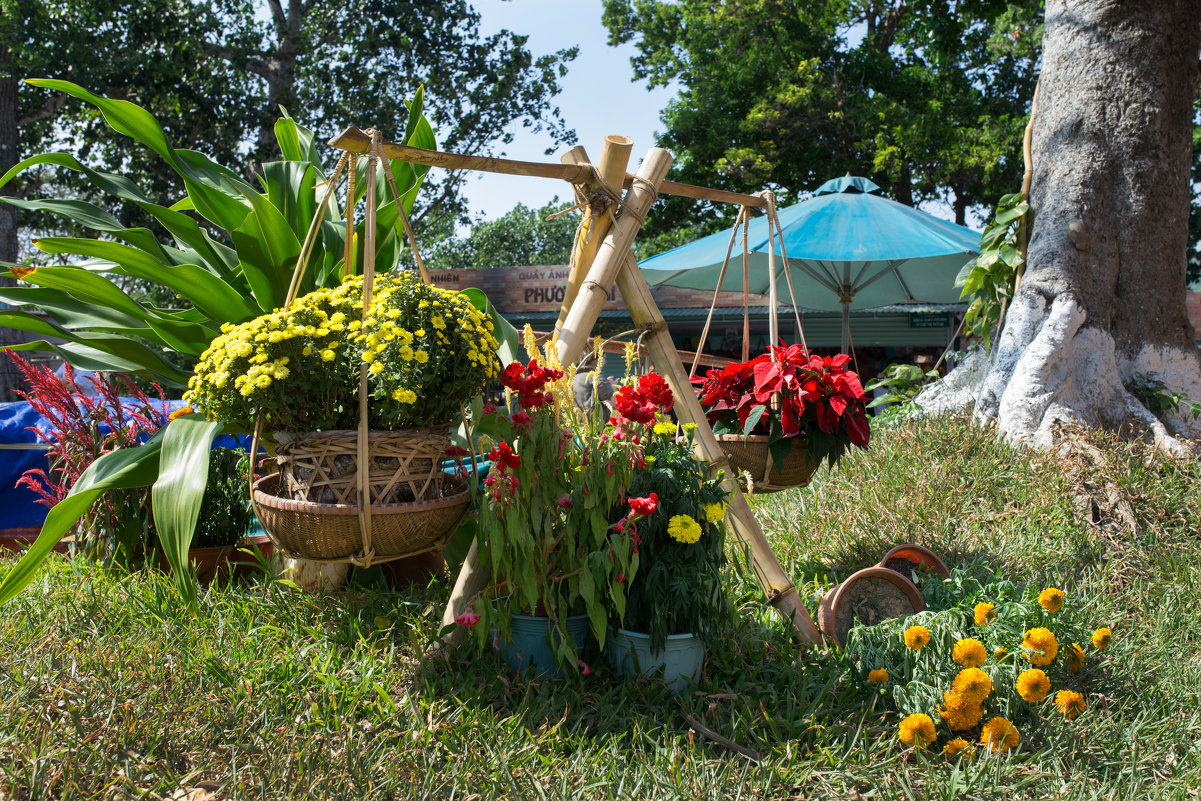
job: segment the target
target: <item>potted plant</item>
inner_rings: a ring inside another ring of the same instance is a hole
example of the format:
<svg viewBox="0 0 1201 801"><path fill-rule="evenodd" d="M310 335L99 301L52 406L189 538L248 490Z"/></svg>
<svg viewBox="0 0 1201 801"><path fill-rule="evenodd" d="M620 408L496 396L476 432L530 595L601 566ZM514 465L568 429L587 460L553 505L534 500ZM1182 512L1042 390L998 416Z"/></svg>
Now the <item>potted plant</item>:
<svg viewBox="0 0 1201 801"><path fill-rule="evenodd" d="M726 562L724 552L726 501L728 494L721 486L721 476L712 479L706 466L693 457L692 442L696 425L685 425L685 437L678 437L675 423L663 419L655 425L646 442L643 461L635 471L630 490L632 508L623 523L637 544L638 569L626 584L628 597L622 627L617 629L609 645L609 658L620 674L643 677L663 671L663 679L675 693L698 679L707 643L720 636L730 612L719 575Z"/></svg>
<svg viewBox="0 0 1201 801"><path fill-rule="evenodd" d="M751 360L710 369L704 377L693 377L702 405L735 470L741 477L748 473L756 491L770 491L806 485L823 460L833 466L850 445L867 448L870 432L865 407L865 394L856 373L846 368L851 358L843 353L829 358L814 355L800 345L771 346L767 352Z"/></svg>
<svg viewBox="0 0 1201 801"><path fill-rule="evenodd" d="M473 601L474 612L461 621L476 626L477 642L486 649L491 631L504 657L519 670L532 664L541 671L561 674L579 669L579 650L589 629L603 648L612 609L620 617L625 608L625 586L638 570L637 534L620 522L628 506L628 491L634 470L642 461L642 444L662 406L664 384L645 378L635 386L624 387L614 399L617 413L610 417L602 405L584 413L572 401L573 368L563 369L553 363L554 347L548 347L549 363L545 368L534 358L524 365L514 361L501 374L510 402L506 413L488 407L480 431L492 431L497 444L488 455L492 465L482 495L478 539L482 561L491 568L497 598L482 594Z"/></svg>
<svg viewBox="0 0 1201 801"><path fill-rule="evenodd" d="M412 272L377 275L365 310L363 277L349 276L337 287L317 290L297 300L292 306L223 329L198 362L185 399L211 419L274 432L277 471L255 481L253 498L260 521L286 554L324 561L383 561L437 549L470 502L464 480L441 469L450 446L450 427L463 408L499 370L491 322L460 294L426 285ZM368 437L367 465L359 464L360 370L365 370ZM360 526L359 471L369 473L370 532Z"/></svg>

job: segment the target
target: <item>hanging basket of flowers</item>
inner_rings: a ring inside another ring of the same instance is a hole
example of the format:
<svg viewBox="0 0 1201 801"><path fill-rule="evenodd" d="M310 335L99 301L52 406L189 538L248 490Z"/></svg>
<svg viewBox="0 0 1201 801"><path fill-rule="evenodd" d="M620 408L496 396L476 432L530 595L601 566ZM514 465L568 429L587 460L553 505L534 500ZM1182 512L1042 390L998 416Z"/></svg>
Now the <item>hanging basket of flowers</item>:
<svg viewBox="0 0 1201 801"><path fill-rule="evenodd" d="M433 287L413 271L374 276L376 147L373 153L368 165L367 218L362 276L348 275L338 287L320 289L294 300L290 295L283 308L235 326L227 324L202 356L189 383L188 402L213 418L255 428L254 451L263 431L274 432L276 471L256 479L252 487L252 500L261 523L285 555L314 560L368 565L441 549L471 501L465 479L442 468L452 454L450 430L463 408L499 370L493 324L462 294ZM296 287L305 267L302 255L292 282Z"/></svg>
<svg viewBox="0 0 1201 801"><path fill-rule="evenodd" d="M703 406L734 471L749 489L761 493L806 486L823 460L833 466L849 446L867 447L870 433L865 407L865 395L855 371L846 369L851 357L843 353L829 358L813 355L803 345L771 346L768 352L750 360L710 369L704 377L693 377Z"/></svg>

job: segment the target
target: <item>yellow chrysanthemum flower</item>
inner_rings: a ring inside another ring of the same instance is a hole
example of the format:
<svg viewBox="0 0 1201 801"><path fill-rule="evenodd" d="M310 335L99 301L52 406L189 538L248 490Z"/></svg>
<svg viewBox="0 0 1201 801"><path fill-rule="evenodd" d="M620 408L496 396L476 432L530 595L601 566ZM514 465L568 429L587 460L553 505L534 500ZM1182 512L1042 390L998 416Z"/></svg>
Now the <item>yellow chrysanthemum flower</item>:
<svg viewBox="0 0 1201 801"><path fill-rule="evenodd" d="M978 724L983 713L981 699L952 692L943 692L943 707L939 709L939 714L953 731L965 731L974 727Z"/></svg>
<svg viewBox="0 0 1201 801"><path fill-rule="evenodd" d="M868 682L875 684L883 684L889 682L889 675L886 669L882 668L878 668L869 672L868 677Z"/></svg>
<svg viewBox="0 0 1201 801"><path fill-rule="evenodd" d="M1065 717L1069 720L1073 720L1088 708L1083 695L1078 692L1071 690L1065 689L1059 691L1056 695L1054 703L1057 712Z"/></svg>
<svg viewBox="0 0 1201 801"><path fill-rule="evenodd" d="M666 436L670 436L675 432L676 428L675 424L670 422L665 421L656 423L653 429L655 434Z"/></svg>
<svg viewBox="0 0 1201 801"><path fill-rule="evenodd" d="M982 628L995 619L997 613L994 604L985 602L975 604L973 616L975 625Z"/></svg>
<svg viewBox="0 0 1201 801"><path fill-rule="evenodd" d="M670 520L668 526L668 533L674 539L685 544L692 544L698 541L702 532L701 526L695 519L688 515L675 515Z"/></svg>
<svg viewBox="0 0 1201 801"><path fill-rule="evenodd" d="M1054 662L1058 649L1058 644L1054 634L1046 628L1038 627L1027 631L1022 642L1023 648L1027 649L1026 657L1031 664L1038 667L1045 666Z"/></svg>
<svg viewBox="0 0 1201 801"><path fill-rule="evenodd" d="M987 660L987 650L983 643L973 638L966 638L956 642L953 648L952 658L954 662L968 668L980 667Z"/></svg>
<svg viewBox="0 0 1201 801"><path fill-rule="evenodd" d="M377 374L382 373L384 369L384 363L377 361L373 362L369 368L369 373L373 374Z"/></svg>
<svg viewBox="0 0 1201 801"><path fill-rule="evenodd" d="M1050 681L1043 670L1036 668L1032 668L1022 672L1017 679L1016 688L1020 696L1025 700L1031 703L1041 703L1050 690Z"/></svg>
<svg viewBox="0 0 1201 801"><path fill-rule="evenodd" d="M910 715L901 721L898 731L898 737L904 743L921 747L926 747L932 744L937 738L937 733L932 719L926 714L919 713Z"/></svg>
<svg viewBox="0 0 1201 801"><path fill-rule="evenodd" d="M952 683L952 691L963 696L970 701L979 704L993 691L993 684L988 674L978 668L966 668L958 673Z"/></svg>
<svg viewBox="0 0 1201 801"><path fill-rule="evenodd" d="M321 357L323 361L328 362L334 360L336 356L335 352L331 349L325 349L321 351Z"/></svg>
<svg viewBox="0 0 1201 801"><path fill-rule="evenodd" d="M904 641L906 646L914 650L919 650L929 643L930 639L930 632L926 627L915 625L907 628L904 633Z"/></svg>
<svg viewBox="0 0 1201 801"><path fill-rule="evenodd" d="M1004 753L1017 747L1020 741L1019 733L1012 723L1003 717L998 716L991 719L985 724L981 733L981 742L988 747L990 751Z"/></svg>
<svg viewBox="0 0 1201 801"><path fill-rule="evenodd" d="M965 760L970 761L975 757L975 748L967 741L961 738L956 738L947 742L944 746L943 753L948 758L952 758L958 756L962 756Z"/></svg>
<svg viewBox="0 0 1201 801"><path fill-rule="evenodd" d="M1110 645L1112 638L1112 634L1110 629L1106 627L1102 627L1095 630L1092 635L1092 643L1097 650L1102 650Z"/></svg>
<svg viewBox="0 0 1201 801"><path fill-rule="evenodd" d="M423 350L416 350L414 353L414 359L419 363L423 364L428 362L429 356L427 352Z"/></svg>
<svg viewBox="0 0 1201 801"><path fill-rule="evenodd" d="M726 506L721 503L704 503L703 508L705 517L709 522L714 523L720 522L725 517L726 511Z"/></svg>
<svg viewBox="0 0 1201 801"><path fill-rule="evenodd" d="M1039 604L1049 613L1057 613L1061 608L1064 601L1064 594L1062 590L1053 587L1049 587L1041 591L1038 597Z"/></svg>
<svg viewBox="0 0 1201 801"><path fill-rule="evenodd" d="M1065 649L1066 663L1067 670L1071 673L1075 673L1083 668L1085 659L1085 654L1081 644L1074 643Z"/></svg>

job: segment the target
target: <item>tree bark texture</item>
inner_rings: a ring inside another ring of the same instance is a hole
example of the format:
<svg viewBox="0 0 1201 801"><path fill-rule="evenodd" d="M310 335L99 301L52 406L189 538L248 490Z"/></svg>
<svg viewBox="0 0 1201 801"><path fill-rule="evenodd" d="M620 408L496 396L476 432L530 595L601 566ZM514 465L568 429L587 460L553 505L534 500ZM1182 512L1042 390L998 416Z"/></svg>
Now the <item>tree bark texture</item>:
<svg viewBox="0 0 1201 801"><path fill-rule="evenodd" d="M7 43L0 38L0 176L18 162L19 149L18 126L18 80ZM0 201L0 262L16 262L18 255L18 229L16 208ZM20 400L13 390L24 387L24 381L19 371L9 358L0 352L0 402ZM6 347L23 341L22 331L0 326L0 351ZM0 195L15 195L14 183L10 183L0 190ZM11 279L0 278L0 285L13 286L16 282Z"/></svg>
<svg viewBox="0 0 1201 801"><path fill-rule="evenodd" d="M976 397L977 415L994 419L1005 436L1049 445L1057 421L1116 427L1133 422L1145 425L1162 445L1177 450L1176 436L1198 435L1201 429L1183 412L1160 424L1122 385L1137 373L1156 373L1172 389L1201 402L1201 366L1184 304L1193 100L1198 90L1198 57L1201 52L1201 0L1047 0L1040 102L1033 123L1032 233L1025 272L997 347L997 354Z"/></svg>

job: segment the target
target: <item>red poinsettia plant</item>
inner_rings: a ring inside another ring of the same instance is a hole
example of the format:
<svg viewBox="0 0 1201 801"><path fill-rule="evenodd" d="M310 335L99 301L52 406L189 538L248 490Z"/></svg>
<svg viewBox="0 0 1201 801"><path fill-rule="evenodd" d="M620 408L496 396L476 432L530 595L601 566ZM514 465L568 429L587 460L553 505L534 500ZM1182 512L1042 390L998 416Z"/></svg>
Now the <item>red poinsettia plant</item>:
<svg viewBox="0 0 1201 801"><path fill-rule="evenodd" d="M813 457L833 466L850 445L867 448L870 432L865 405L866 396L857 374L847 368L851 356L843 354L828 357L816 356L800 345L770 346L769 351L751 360L709 370L705 376L692 378L709 419L717 434L767 435L773 461L781 465L799 437Z"/></svg>

